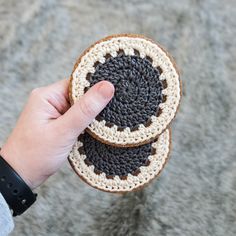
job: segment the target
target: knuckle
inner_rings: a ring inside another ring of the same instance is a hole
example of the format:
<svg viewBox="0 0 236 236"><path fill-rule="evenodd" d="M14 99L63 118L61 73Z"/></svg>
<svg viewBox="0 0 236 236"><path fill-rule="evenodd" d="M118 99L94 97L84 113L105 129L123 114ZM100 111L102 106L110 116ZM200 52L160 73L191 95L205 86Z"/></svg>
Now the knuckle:
<svg viewBox="0 0 236 236"><path fill-rule="evenodd" d="M43 89L42 87L38 87L40 88L36 88L32 90L30 95L33 97L38 97L42 95Z"/></svg>
<svg viewBox="0 0 236 236"><path fill-rule="evenodd" d="M37 95L40 93L40 88L35 88L31 91L31 95L34 95L32 96Z"/></svg>

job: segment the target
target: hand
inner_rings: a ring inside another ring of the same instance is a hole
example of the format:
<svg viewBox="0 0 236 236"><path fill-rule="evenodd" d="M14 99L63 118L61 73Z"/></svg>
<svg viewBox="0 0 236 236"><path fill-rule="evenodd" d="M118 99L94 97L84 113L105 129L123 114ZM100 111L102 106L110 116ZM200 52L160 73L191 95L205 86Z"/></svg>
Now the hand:
<svg viewBox="0 0 236 236"><path fill-rule="evenodd" d="M68 80L63 80L54 84L33 90L25 107L17 123L15 128L0 152L1 156L6 160L32 189L36 188L45 181L48 177L56 172L67 158L70 151L78 136L104 108L113 96L114 92L114 88L112 84L106 81L99 82L91 88L80 100L70 108L68 94Z"/></svg>

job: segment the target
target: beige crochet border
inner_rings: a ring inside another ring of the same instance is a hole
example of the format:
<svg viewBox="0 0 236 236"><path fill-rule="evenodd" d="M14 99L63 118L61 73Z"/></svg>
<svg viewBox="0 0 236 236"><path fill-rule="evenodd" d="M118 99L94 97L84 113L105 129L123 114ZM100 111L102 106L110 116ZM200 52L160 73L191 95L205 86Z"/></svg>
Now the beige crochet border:
<svg viewBox="0 0 236 236"><path fill-rule="evenodd" d="M132 191L138 189L142 187L153 179L158 175L159 175L164 166L167 161L169 154L170 150L171 138L171 133L169 128L162 133L156 141L151 146L156 149L156 153L148 157L150 163L148 166L144 166L140 167L140 173L136 176L128 174L127 179L120 179L117 175L112 179L106 177L105 173L97 174L94 171L94 166L92 165L88 166L84 161L86 158L86 154L80 154L78 150L84 144L80 141L77 141L74 146L68 158L70 163L74 170L85 182L94 187L101 190L111 192L127 192Z"/></svg>
<svg viewBox="0 0 236 236"><path fill-rule="evenodd" d="M135 146L149 142L162 133L168 126L174 117L180 102L181 94L181 87L178 73L176 69L173 61L160 46L148 39L142 36L132 35L117 35L108 37L96 43L85 52L81 57L75 67L71 77L70 95L71 103L78 101L85 91L85 88L90 86L89 82L86 78L87 74L95 72L94 64L99 61L101 63L105 63L105 55L109 54L114 57L116 57L119 50L123 50L126 55L135 55L135 50L139 52L141 59L147 56L151 58L153 67L160 67L162 71L160 78L161 81L166 81L167 87L162 92L166 98L164 102L160 104L161 114L151 117L151 123L147 126L140 124L137 130L131 130L127 128L121 131L114 124L112 127L106 126L106 120L99 121L95 119L89 126L87 130L92 136L105 143L116 146Z"/></svg>

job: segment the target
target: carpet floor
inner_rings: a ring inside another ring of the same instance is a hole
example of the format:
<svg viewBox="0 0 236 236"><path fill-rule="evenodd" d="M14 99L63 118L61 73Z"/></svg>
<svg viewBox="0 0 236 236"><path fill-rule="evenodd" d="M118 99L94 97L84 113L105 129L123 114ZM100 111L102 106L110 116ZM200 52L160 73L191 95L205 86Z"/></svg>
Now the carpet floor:
<svg viewBox="0 0 236 236"><path fill-rule="evenodd" d="M99 1L87 0L54 0L46 1L40 0L8 1L0 0L0 146L4 143L14 125L21 110L31 90L36 87L45 85L69 77L76 59L85 48L95 41L105 36L116 33L136 33L143 34L161 43L174 57L180 70L183 83L183 97L179 113L172 126L173 132L173 147L170 159L162 175L142 191L123 195L115 195L101 192L86 185L73 173L68 163L37 190L39 195L37 203L23 215L15 219L15 229L12 236L35 235L80 235L84 236L139 235L151 236L160 235L176 236L180 235L195 236L199 235L230 236L236 235L236 86L236 0L219 1L213 0L185 0L173 1L169 0L129 1L103 0Z"/></svg>

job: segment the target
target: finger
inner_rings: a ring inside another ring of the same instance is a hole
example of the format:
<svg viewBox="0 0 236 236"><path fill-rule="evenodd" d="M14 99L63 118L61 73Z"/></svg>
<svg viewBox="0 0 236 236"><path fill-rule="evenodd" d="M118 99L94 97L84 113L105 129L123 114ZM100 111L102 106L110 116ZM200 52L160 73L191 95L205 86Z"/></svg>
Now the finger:
<svg viewBox="0 0 236 236"><path fill-rule="evenodd" d="M69 87L69 81L71 80L67 79L62 79L64 80L61 80L45 87L45 90L49 92L52 91L56 92L62 95L69 101L69 95L68 91Z"/></svg>
<svg viewBox="0 0 236 236"><path fill-rule="evenodd" d="M114 86L109 82L105 81L101 81L88 90L85 95L82 96L80 100L73 105L66 113L57 119L58 124L60 129L71 133L75 139L92 121L104 108L114 95Z"/></svg>
<svg viewBox="0 0 236 236"><path fill-rule="evenodd" d="M49 104L53 106L60 114L63 114L70 108L68 90L69 85L69 81L68 79L64 79L64 80L59 81L44 88L45 94L45 98Z"/></svg>

